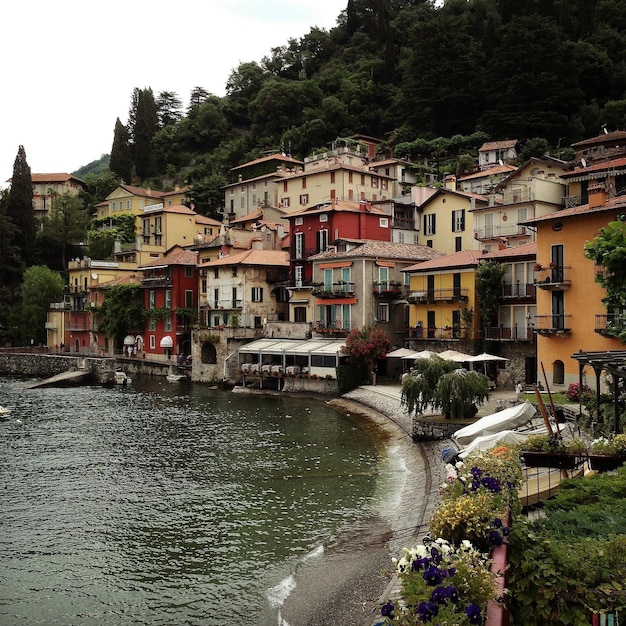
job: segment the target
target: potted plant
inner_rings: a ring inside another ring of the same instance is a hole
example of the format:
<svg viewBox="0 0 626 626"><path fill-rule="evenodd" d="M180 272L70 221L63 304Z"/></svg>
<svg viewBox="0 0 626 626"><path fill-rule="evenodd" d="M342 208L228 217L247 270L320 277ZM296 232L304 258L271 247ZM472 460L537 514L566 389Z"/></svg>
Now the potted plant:
<svg viewBox="0 0 626 626"><path fill-rule="evenodd" d="M626 460L626 435L620 434L611 439L604 437L600 437L592 442L590 447L589 462L591 469L600 472L610 471L619 468Z"/></svg>
<svg viewBox="0 0 626 626"><path fill-rule="evenodd" d="M578 464L578 459L586 455L587 445L583 440L575 439L565 442L560 435L546 435L530 435L522 445L521 455L526 467L550 467L564 469L573 469Z"/></svg>

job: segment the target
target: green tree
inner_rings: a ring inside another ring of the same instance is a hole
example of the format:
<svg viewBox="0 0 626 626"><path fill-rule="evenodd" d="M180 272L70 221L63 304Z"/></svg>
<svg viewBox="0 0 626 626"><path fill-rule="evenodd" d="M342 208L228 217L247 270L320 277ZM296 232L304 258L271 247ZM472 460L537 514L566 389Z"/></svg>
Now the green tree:
<svg viewBox="0 0 626 626"><path fill-rule="evenodd" d="M22 302L20 314L19 333L22 339L28 340L32 339L35 344L45 343L46 337L45 325L46 317L50 304L62 300L65 283L60 273L54 271L44 266L31 266L25 270L23 279L22 292Z"/></svg>
<svg viewBox="0 0 626 626"><path fill-rule="evenodd" d="M410 375L403 377L401 388L401 401L409 413L414 413L421 415L431 406L435 409L439 407L434 406L438 381L446 374L458 368L458 364L452 361L443 359L436 354L428 358L415 360Z"/></svg>
<svg viewBox="0 0 626 626"><path fill-rule="evenodd" d="M132 182L132 158L129 133L127 128L121 122L118 117L115 124L113 143L110 156L109 169L120 179L128 184Z"/></svg>
<svg viewBox="0 0 626 626"><path fill-rule="evenodd" d="M176 124L182 117L182 111L183 103L175 92L163 91L158 94L156 101L157 113L159 128L161 129Z"/></svg>
<svg viewBox="0 0 626 626"><path fill-rule="evenodd" d="M14 226L14 233L13 244L19 251L22 262L26 266L33 265L36 253L36 235L37 229L33 201L33 192L31 170L27 162L24 147L20 145L14 163L13 174L6 207L6 215L12 222Z"/></svg>
<svg viewBox="0 0 626 626"><path fill-rule="evenodd" d="M134 283L111 286L105 289L103 305L97 310L98 327L106 336L115 340L119 346L122 342L124 337L131 332L140 331L143 327L145 312L143 301L143 290L140 284Z"/></svg>
<svg viewBox="0 0 626 626"><path fill-rule="evenodd" d="M76 195L66 193L54 198L49 214L43 220L43 234L53 242L57 242L61 252L61 267L67 270L67 254L68 246L80 244L85 241L86 229L89 219L85 212L82 200Z"/></svg>
<svg viewBox="0 0 626 626"><path fill-rule="evenodd" d="M478 302L480 303L480 315L481 329L484 333L487 328L496 325L499 304L502 292L502 282L505 272L505 266L495 261L488 261L482 260L479 264L476 273L476 289Z"/></svg>
<svg viewBox="0 0 626 626"><path fill-rule="evenodd" d="M152 140L158 129L158 121L156 104L151 87L139 91L135 119L135 124L132 134L134 141L133 151L135 170L138 178L143 181L149 179L154 173L154 161L152 153Z"/></svg>
<svg viewBox="0 0 626 626"><path fill-rule="evenodd" d="M607 330L626 343L626 325L623 321L623 315L626 308L626 274L624 270L626 263L626 222L615 221L600 230L600 234L585 244L585 257L594 261L597 265L601 266L603 271L596 274L596 280L606 291L606 295L602 301L609 312L619 314L618 320L608 326Z"/></svg>

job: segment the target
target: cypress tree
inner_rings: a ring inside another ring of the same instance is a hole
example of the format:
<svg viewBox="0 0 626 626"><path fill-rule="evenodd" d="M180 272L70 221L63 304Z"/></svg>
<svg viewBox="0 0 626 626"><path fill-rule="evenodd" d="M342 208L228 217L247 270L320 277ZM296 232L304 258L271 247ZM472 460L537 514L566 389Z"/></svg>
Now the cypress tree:
<svg viewBox="0 0 626 626"><path fill-rule="evenodd" d="M114 131L114 136L110 158L109 169L125 183L131 184L132 160L128 129L122 124L119 118L117 118Z"/></svg>
<svg viewBox="0 0 626 626"><path fill-rule="evenodd" d="M158 129L158 122L156 102L151 88L147 88L140 91L137 106L134 133L134 151L135 155L134 160L136 173L140 180L146 180L154 173L152 149L152 140Z"/></svg>
<svg viewBox="0 0 626 626"><path fill-rule="evenodd" d="M27 267L33 265L35 260L37 227L33 203L33 192L31 172L27 162L24 147L20 144L14 164L13 174L7 204L7 209L6 213L14 225L13 243L19 252L23 263Z"/></svg>

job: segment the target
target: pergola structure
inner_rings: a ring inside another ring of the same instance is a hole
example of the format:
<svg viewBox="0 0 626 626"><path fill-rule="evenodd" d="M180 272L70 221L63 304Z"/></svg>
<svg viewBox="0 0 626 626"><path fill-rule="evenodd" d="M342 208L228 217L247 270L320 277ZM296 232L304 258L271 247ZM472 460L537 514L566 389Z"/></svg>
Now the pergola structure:
<svg viewBox="0 0 626 626"><path fill-rule="evenodd" d="M613 396L615 416L615 434L621 433L618 402L619 398L619 379L626 379L626 350L620 350L589 352L580 351L571 356L578 361L579 367L579 382L581 393L583 388L583 373L584 367L588 365L592 367L594 371L596 379L596 394L598 417L598 422L600 418L599 408L600 406L600 378L603 371L607 372L613 377L614 385Z"/></svg>

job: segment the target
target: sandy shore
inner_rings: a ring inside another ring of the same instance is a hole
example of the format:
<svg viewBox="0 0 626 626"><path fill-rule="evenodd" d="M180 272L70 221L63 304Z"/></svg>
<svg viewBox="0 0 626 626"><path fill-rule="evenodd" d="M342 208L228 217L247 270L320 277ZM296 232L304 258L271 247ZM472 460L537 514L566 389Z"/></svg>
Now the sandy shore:
<svg viewBox="0 0 626 626"><path fill-rule="evenodd" d="M398 581L393 575L392 557L401 555L402 547L410 547L427 532L429 519L438 501L438 491L443 469L439 454L446 442L416 444L412 439L406 425L407 416L399 405L398 398L383 395L372 389L366 390L361 388L329 403L334 408L344 413L370 433L383 454L393 455L395 463L404 469L398 479L402 481L399 496L384 518L363 520L362 526L351 529L350 535L340 536L326 549L324 555L307 563L296 577L297 586L287 599L282 609L282 618L290 626L372 626L379 611L381 601L397 589Z"/></svg>

